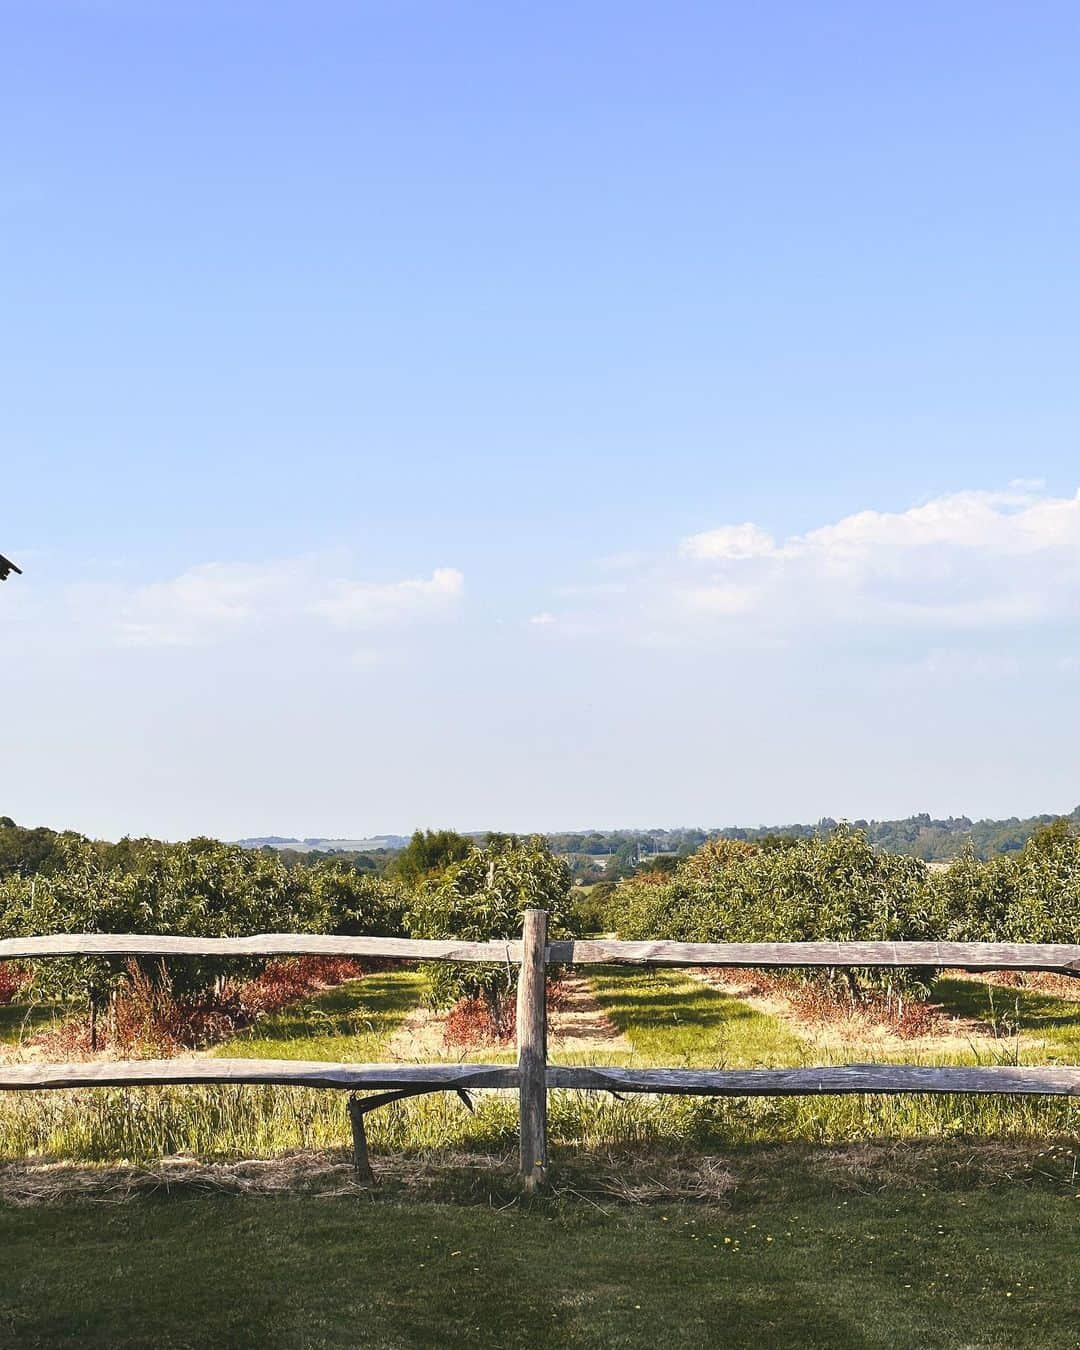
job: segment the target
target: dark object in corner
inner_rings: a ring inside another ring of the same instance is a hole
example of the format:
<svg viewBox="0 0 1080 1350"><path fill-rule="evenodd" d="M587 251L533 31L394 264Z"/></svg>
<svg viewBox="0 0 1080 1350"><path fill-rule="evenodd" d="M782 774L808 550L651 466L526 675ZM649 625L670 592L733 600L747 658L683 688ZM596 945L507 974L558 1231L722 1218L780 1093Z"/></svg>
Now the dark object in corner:
<svg viewBox="0 0 1080 1350"><path fill-rule="evenodd" d="M22 569L1 554L0 557L0 581L7 580L11 573L22 574Z"/></svg>

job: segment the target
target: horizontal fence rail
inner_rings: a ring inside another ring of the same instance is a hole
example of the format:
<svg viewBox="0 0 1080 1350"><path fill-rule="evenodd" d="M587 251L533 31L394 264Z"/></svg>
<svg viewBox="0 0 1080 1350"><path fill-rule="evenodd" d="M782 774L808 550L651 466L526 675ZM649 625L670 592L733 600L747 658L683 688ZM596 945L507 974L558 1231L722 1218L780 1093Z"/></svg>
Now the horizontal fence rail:
<svg viewBox="0 0 1080 1350"><path fill-rule="evenodd" d="M517 1068L492 1065L461 1064L441 1065L383 1064L356 1064L278 1059L177 1058L160 1060L102 1061L44 1064L32 1063L0 1064L0 1090L42 1090L79 1087L186 1084L270 1084L342 1089L399 1089L428 1086L434 1089L511 1088L518 1086Z"/></svg>
<svg viewBox="0 0 1080 1350"><path fill-rule="evenodd" d="M521 941L470 942L354 936L332 936L286 933L274 933L240 937L206 938L129 934L66 934L0 939L0 959L31 959L79 956L119 957L126 956L182 957L187 956L219 957L315 955L427 961L519 963L521 959Z"/></svg>
<svg viewBox="0 0 1080 1350"><path fill-rule="evenodd" d="M841 1094L1009 1094L1047 1096L1080 1096L1080 1066L986 1066L970 1067L855 1064L824 1067L728 1070L549 1066L545 1072L546 1088L631 1093L748 1097ZM129 1086L269 1084L333 1089L432 1090L510 1089L521 1086L518 1067L468 1064L441 1065L365 1064L284 1060L176 1058L159 1060L0 1064L0 1091Z"/></svg>
<svg viewBox="0 0 1080 1350"><path fill-rule="evenodd" d="M546 944L545 963L576 965L626 964L668 966L823 968L896 968L922 966L945 969L1036 971L1080 975L1080 945L1003 943L894 942L695 943L590 939L554 941ZM0 939L0 960L82 956L239 957L315 955L471 963L521 964L521 940L470 942L378 937L272 933L240 937L200 938L158 935L96 934L60 934Z"/></svg>
<svg viewBox="0 0 1080 1350"><path fill-rule="evenodd" d="M1004 1093L1026 1095L1080 1096L1080 1067L1007 1066L949 1067L867 1064L788 1069L700 1070L553 1067L548 1070L547 1087L625 1092L748 1097L837 1094L985 1094Z"/></svg>
<svg viewBox="0 0 1080 1350"><path fill-rule="evenodd" d="M519 1101L522 1182L528 1191L542 1185L547 1175L547 1092L552 1089L740 1097L880 1093L1080 1096L1080 1066L940 1066L875 1064L759 1069L622 1068L551 1066L547 1059L546 976L547 965L615 965L788 968L927 968L978 971L1042 971L1080 977L1080 944L910 942L691 943L594 939L546 941L546 911L528 910L521 940L471 942L280 933L218 938L131 934L58 934L0 939L0 961L71 957L254 957L324 955L409 961L480 962L522 967L518 990L518 1065L460 1064L349 1064L308 1061L217 1058L0 1064L0 1091L180 1084L269 1084L375 1092L349 1100L358 1175L370 1179L363 1113L423 1092L454 1091L466 1101L472 1088L517 1089Z"/></svg>
<svg viewBox="0 0 1080 1350"><path fill-rule="evenodd" d="M820 967L926 967L977 970L1043 971L1080 974L1080 945L1054 944L917 942L686 943L656 941L577 940L550 943L547 958L553 964L636 964L672 966L816 968Z"/></svg>

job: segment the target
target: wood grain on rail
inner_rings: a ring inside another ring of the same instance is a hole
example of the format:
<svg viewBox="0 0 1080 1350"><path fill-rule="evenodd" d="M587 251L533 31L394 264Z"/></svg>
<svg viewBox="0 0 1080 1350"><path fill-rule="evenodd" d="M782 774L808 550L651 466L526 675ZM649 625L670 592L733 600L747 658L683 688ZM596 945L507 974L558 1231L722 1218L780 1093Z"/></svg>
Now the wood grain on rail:
<svg viewBox="0 0 1080 1350"><path fill-rule="evenodd" d="M863 1064L819 1067L733 1070L648 1069L583 1067L548 1067L547 1087L686 1095L749 1096L778 1096L865 1093L899 1093L940 1094L1003 1093L1025 1095L1080 1096L1080 1066L1002 1066L956 1067Z"/></svg>
<svg viewBox="0 0 1080 1350"><path fill-rule="evenodd" d="M323 955L428 961L517 963L520 959L520 941L471 942L356 936L332 936L296 933L271 933L237 937L211 938L130 934L63 934L0 939L0 959L29 959L70 956L244 956Z"/></svg>
<svg viewBox="0 0 1080 1350"><path fill-rule="evenodd" d="M893 942L691 943L660 941L633 942L589 939L556 941L547 944L547 962L553 964L649 964L663 966L828 967L924 967L976 970L1038 970L1080 975L1080 944ZM83 956L232 956L327 955L422 961L520 963L522 943L517 939L478 942L381 937L275 933L219 938L197 938L166 935L67 933L0 939L0 960Z"/></svg>
<svg viewBox="0 0 1080 1350"><path fill-rule="evenodd" d="M280 1059L212 1058L208 1057L109 1062L95 1061L65 1063L0 1063L0 1090L41 1090L65 1088L181 1084L269 1084L348 1089L392 1089L430 1086L434 1089L516 1088L519 1076L516 1067L468 1064L381 1064L341 1063Z"/></svg>
<svg viewBox="0 0 1080 1350"><path fill-rule="evenodd" d="M661 941L632 941L600 940L554 941L548 947L548 962L555 964L649 964L669 966L785 967L896 967L915 966L975 970L1039 970L1080 975L1080 945L1054 944L920 942L898 942L688 943Z"/></svg>

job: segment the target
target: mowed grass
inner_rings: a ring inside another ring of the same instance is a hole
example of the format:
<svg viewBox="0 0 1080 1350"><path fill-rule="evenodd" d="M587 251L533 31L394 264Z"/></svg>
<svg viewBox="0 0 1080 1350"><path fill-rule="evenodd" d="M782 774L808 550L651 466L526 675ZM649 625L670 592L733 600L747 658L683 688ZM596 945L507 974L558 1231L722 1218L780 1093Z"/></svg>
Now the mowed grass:
<svg viewBox="0 0 1080 1350"><path fill-rule="evenodd" d="M934 986L932 998L950 1015L977 1019L1000 1035L1003 1039L1018 1038L1025 1062L1080 1064L1080 1001L1061 998L1030 989L996 986L985 981L950 977L938 980Z"/></svg>
<svg viewBox="0 0 1080 1350"><path fill-rule="evenodd" d="M279 1012L218 1046L215 1053L223 1057L275 1058L345 1062L379 1062L386 1054L388 1041L410 1012L424 999L429 983L422 973L411 969L368 974Z"/></svg>
<svg viewBox="0 0 1080 1350"><path fill-rule="evenodd" d="M783 1157L777 1157L777 1192L725 1208L680 1202L599 1208L578 1199L506 1206L347 1196L242 1197L211 1195L0 1209L0 1342L5 1346L287 1347L364 1346L600 1347L639 1346L911 1347L1067 1347L1077 1341L1076 1200L1065 1192L1016 1186L971 1191L907 1190L864 1195L821 1184L808 1194L790 1194Z"/></svg>
<svg viewBox="0 0 1080 1350"><path fill-rule="evenodd" d="M774 1140L824 1143L927 1137L1075 1137L1080 1130L1080 1102L1075 1099L953 1095L938 1097L902 1094L735 1099L638 1097L617 1105L594 1104L582 1142L600 1146L605 1128L619 1143L624 1138L657 1143L665 1137L699 1146L764 1143ZM970 1049L918 1053L901 1043L889 1052L856 1042L825 1051L795 1034L783 1021L688 975L674 971L641 971L615 968L591 975L602 1009L633 1046L633 1063L674 1067L766 1067L874 1060L939 1064L1012 1063L1016 1047L1005 1038L987 1052ZM1023 1062L1078 1062L1076 1038L1080 1025L1080 1005L1027 992L1023 1000L1029 1039L1024 1044ZM988 997L984 982L941 981L956 1010L968 1016L985 1016L978 999Z"/></svg>
<svg viewBox="0 0 1080 1350"><path fill-rule="evenodd" d="M802 1062L803 1043L777 1019L757 1011L746 1003L677 970L639 971L616 968L592 973L591 979L600 1007L616 1028L630 1039L636 1063L674 1067L737 1067L782 1065Z"/></svg>

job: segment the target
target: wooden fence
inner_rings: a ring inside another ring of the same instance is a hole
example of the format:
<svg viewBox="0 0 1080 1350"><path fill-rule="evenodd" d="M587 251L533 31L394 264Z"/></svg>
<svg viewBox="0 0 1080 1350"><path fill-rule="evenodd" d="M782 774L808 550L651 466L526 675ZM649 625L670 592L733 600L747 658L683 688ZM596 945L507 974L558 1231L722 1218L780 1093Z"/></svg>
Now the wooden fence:
<svg viewBox="0 0 1080 1350"><path fill-rule="evenodd" d="M0 940L0 959L38 959L69 956L132 957L331 955L415 961L483 962L520 965L517 1010L518 1066L367 1064L217 1058L0 1065L0 1090L36 1090L98 1086L199 1083L280 1084L378 1092L349 1101L358 1166L370 1178L362 1114L386 1103L426 1092L516 1087L519 1092L521 1173L526 1190L535 1190L545 1179L547 1167L547 1092L552 1088L687 1095L758 1096L857 1093L994 1093L1080 1096L1080 1066L1016 1066L940 1067L882 1064L767 1069L713 1070L652 1068L562 1067L547 1062L546 975L548 965L626 964L668 966L792 968L921 967L975 971L1046 971L1080 977L1080 945L905 942L707 943L547 940L547 911L526 910L521 941L463 942L286 934L210 939L124 934L65 934Z"/></svg>

